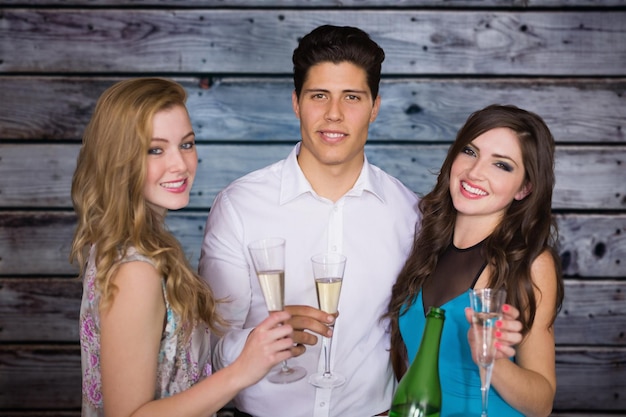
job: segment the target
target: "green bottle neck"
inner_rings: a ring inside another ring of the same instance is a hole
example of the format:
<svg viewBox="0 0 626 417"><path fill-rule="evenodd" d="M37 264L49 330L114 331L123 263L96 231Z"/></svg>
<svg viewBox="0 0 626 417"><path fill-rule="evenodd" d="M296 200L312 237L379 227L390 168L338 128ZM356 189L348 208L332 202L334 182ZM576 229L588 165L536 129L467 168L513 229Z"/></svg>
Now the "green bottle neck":
<svg viewBox="0 0 626 417"><path fill-rule="evenodd" d="M414 362L423 357L430 358L431 362L438 363L440 342L442 330L445 319L445 311L439 308L431 307L427 313L426 322L420 346L414 359Z"/></svg>

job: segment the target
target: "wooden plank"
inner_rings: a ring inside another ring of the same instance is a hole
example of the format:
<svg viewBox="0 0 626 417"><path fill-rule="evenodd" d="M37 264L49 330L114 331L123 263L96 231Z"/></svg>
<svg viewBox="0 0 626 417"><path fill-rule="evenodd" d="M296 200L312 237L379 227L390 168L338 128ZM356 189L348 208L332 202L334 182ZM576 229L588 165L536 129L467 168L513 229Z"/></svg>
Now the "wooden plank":
<svg viewBox="0 0 626 417"><path fill-rule="evenodd" d="M381 85L382 107L376 122L370 127L370 141L451 141L470 113L493 103L513 104L537 113L545 119L557 142L626 142L624 123L626 119L626 78L608 79L509 79L499 78L441 79L423 78L384 78ZM188 105L197 139L223 141L266 140L291 142L300 135L298 122L293 113L291 105L292 80L288 77L272 78L210 78L183 77L177 79L189 93ZM100 94L109 86L122 78L110 77L78 77L0 76L0 92L6 99L0 101L0 138L16 140L79 140Z"/></svg>
<svg viewBox="0 0 626 417"><path fill-rule="evenodd" d="M557 349L556 361L557 377L557 390L554 405L555 410L572 410L581 411L585 410L604 411L621 411L626 410L626 398L623 394L626 390L626 372L624 366L626 362L626 348L596 348L573 347Z"/></svg>
<svg viewBox="0 0 626 417"><path fill-rule="evenodd" d="M587 215L565 214L556 216L559 229L559 239L560 253L564 274L570 276L616 277L621 278L626 277L626 222L626 214L621 213L613 216L607 215Z"/></svg>
<svg viewBox="0 0 626 417"><path fill-rule="evenodd" d="M80 407L80 352L78 346L47 347L0 345L0 381L12 381L0 390L0 408L31 409L65 409L73 407ZM622 348L611 350L600 348L558 348L556 354L558 387L554 406L555 410L571 410L618 411L626 409L626 399L622 394L626 388L626 372L622 369L626 359L626 350Z"/></svg>
<svg viewBox="0 0 626 417"><path fill-rule="evenodd" d="M70 194L71 182L79 149L79 144L32 144L28 145L0 144L0 207L11 208L29 207L34 208L72 208ZM602 147L598 146L563 146L556 149L556 183L553 198L553 209L623 210L626 206L626 183L624 179L624 164L626 160L626 146ZM233 180L251 171L283 158L290 152L293 144L266 144L255 143L235 145L198 145L199 163L189 208L208 210L216 194ZM424 194L431 190L435 182L435 175L445 157L448 145L393 144L370 144L365 149L370 161L398 178L417 193Z"/></svg>
<svg viewBox="0 0 626 417"><path fill-rule="evenodd" d="M75 218L72 212L6 211L0 218L0 277L39 275L45 276L56 275L64 275L71 276L77 274L77 269L68 263L68 256L74 229ZM626 214L601 215L585 214L570 214L556 215L560 233L560 251L566 276L592 277L605 278L626 276ZM207 212L180 211L169 214L167 218L168 226L182 243L192 264L196 266L199 255Z"/></svg>
<svg viewBox="0 0 626 417"><path fill-rule="evenodd" d="M565 279L565 297L562 308L555 324L555 337L557 345L589 345L622 346L626 345L626 282L611 280L581 280Z"/></svg>
<svg viewBox="0 0 626 417"><path fill-rule="evenodd" d="M320 24L346 24L345 12L340 10L244 9L197 10L193 9L166 10L150 9L42 9L3 9L0 30L0 51L4 51L0 67L3 72L132 73L158 72L179 73L254 73L283 74L291 70L291 57L298 38ZM574 76L623 75L623 64L626 60L626 13L622 10L600 11L546 11L538 12L430 10L396 10L362 10L353 14L350 24L363 28L385 49L387 57L384 67L385 74L409 75L422 74L512 74Z"/></svg>
<svg viewBox="0 0 626 417"><path fill-rule="evenodd" d="M392 4L387 0L263 0L263 7L287 7L291 8L330 7L345 9L374 7L379 8L383 7L387 9L433 7L442 9L451 8L468 8L472 9L498 7L504 7L518 9L549 7L590 7L597 8L602 7L623 6L623 0L447 0L443 2L439 0L394 0ZM234 7L243 7L256 8L260 5L258 0L122 0L98 0L97 4L98 8L103 6L125 8L144 6L175 7L179 8L194 7L211 8ZM3 0L3 4L17 6L40 6L93 7L94 0Z"/></svg>
<svg viewBox="0 0 626 417"><path fill-rule="evenodd" d="M79 339L79 316L82 291L82 283L79 279L57 278L22 278L18 279L0 279L0 315L2 323L0 327L0 342L6 343L45 342L70 342L77 343Z"/></svg>
<svg viewBox="0 0 626 417"><path fill-rule="evenodd" d="M54 410L80 407L81 395L80 346L49 346L45 345L35 346L0 345L0 379L1 383L0 396L0 408L27 409L45 409Z"/></svg>
<svg viewBox="0 0 626 417"><path fill-rule="evenodd" d="M48 278L14 277L0 279L0 316L3 324L0 328L0 343L77 343L79 339L78 332L78 325L82 286L80 280L64 278ZM556 345L617 346L624 346L626 337L626 282L614 280L575 279L566 279L566 294L564 304L555 324Z"/></svg>

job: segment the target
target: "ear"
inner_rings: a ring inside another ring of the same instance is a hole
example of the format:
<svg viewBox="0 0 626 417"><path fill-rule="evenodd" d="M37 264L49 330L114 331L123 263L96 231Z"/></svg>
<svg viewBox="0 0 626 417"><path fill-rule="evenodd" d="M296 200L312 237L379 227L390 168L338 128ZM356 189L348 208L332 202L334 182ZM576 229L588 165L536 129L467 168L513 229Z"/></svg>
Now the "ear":
<svg viewBox="0 0 626 417"><path fill-rule="evenodd" d="M532 192L532 185L530 182L526 182L516 194L515 193L514 199L519 201L522 200L528 195Z"/></svg>
<svg viewBox="0 0 626 417"><path fill-rule="evenodd" d="M295 114L298 119L300 119L299 108L298 97L297 97L295 89L292 92L292 107Z"/></svg>
<svg viewBox="0 0 626 417"><path fill-rule="evenodd" d="M380 108L381 100L380 94L379 94L374 101L373 107L371 113L370 119L370 123L374 122L378 114Z"/></svg>

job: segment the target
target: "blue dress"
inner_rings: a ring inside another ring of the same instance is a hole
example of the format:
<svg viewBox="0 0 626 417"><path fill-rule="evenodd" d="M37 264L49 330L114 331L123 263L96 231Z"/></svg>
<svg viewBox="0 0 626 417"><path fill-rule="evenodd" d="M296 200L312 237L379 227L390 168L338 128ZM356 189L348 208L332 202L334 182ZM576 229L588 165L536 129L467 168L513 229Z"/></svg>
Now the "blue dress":
<svg viewBox="0 0 626 417"><path fill-rule="evenodd" d="M466 292L439 306L445 310L445 318L440 345L439 369L442 393L442 400L441 417L479 417L481 413L481 386L478 366L473 362L467 336L470 326L465 317L464 309L469 306L469 296ZM413 360L419 348L425 325L425 317L421 290L414 304L399 317L399 328L407 349L408 357ZM489 394L488 407L489 415L496 417L523 417L523 415L508 405L492 387Z"/></svg>

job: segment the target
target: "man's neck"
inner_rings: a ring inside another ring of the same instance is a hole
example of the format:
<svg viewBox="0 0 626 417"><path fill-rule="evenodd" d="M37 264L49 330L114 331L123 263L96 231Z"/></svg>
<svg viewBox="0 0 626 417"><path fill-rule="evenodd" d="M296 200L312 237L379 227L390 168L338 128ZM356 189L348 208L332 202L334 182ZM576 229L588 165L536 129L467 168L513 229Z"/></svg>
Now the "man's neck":
<svg viewBox="0 0 626 417"><path fill-rule="evenodd" d="M338 201L342 197L354 186L361 172L363 166L363 162L359 165L354 164L347 166L343 165L331 166L316 166L309 169L305 166L301 166L302 171L316 193L320 196L328 199L334 202Z"/></svg>

